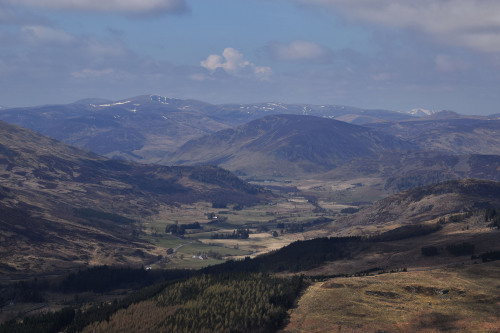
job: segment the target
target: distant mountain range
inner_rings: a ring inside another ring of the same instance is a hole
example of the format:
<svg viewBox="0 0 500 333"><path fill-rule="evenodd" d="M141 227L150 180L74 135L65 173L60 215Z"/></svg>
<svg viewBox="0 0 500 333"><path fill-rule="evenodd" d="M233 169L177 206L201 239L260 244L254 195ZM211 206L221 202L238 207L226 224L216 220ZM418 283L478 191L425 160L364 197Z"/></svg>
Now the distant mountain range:
<svg viewBox="0 0 500 333"><path fill-rule="evenodd" d="M65 105L51 105L28 108L7 109L0 112L0 119L10 123L25 127L75 146L87 149L103 156L147 162L154 162L158 160L167 152L173 150L187 140L228 127L207 113L200 111L205 109L209 105L195 101L186 101L165 99L158 96L142 96L116 102L111 102L100 100L83 100L73 104Z"/></svg>
<svg viewBox="0 0 500 333"><path fill-rule="evenodd" d="M282 114L309 115L335 119L355 124L361 124L391 121L401 121L415 119L411 115L399 112L383 110L367 110L344 106L268 103L248 104L214 105L194 100L173 99L157 95L145 95L118 101L110 101L102 99L84 99L68 105L47 105L34 107L14 108L0 110L0 120L25 127L75 146L87 149L107 157L124 159L149 163L156 163L162 159L166 153L172 153L183 144L191 139L243 124L269 115Z"/></svg>
<svg viewBox="0 0 500 333"><path fill-rule="evenodd" d="M344 106L270 103L214 105L194 100L173 99L157 95L145 95L118 101L111 101L100 99L84 99L68 105L54 105L0 110L0 119L28 128L75 146L81 147L110 158L129 160L143 163L196 165L207 164L219 165L248 178L302 176L327 172L333 176L344 165L349 165L349 172L364 169L366 175L383 174L374 166L394 169L390 166L382 166L382 157L395 150L400 162L410 160L403 157L407 151L438 152L429 163L433 166L428 175L402 174L402 170L413 169L404 167L391 176L392 182L385 185L394 189L404 187L405 179L417 177L425 184L435 178L440 180L453 179L469 173L479 175L477 163L462 170L459 164L450 171L446 163L439 164L440 154L465 155L500 155L500 121L498 116L463 116L450 111L435 112L418 108L407 113L383 110L368 110ZM497 179L490 169L483 177ZM430 174L441 174L437 178Z"/></svg>

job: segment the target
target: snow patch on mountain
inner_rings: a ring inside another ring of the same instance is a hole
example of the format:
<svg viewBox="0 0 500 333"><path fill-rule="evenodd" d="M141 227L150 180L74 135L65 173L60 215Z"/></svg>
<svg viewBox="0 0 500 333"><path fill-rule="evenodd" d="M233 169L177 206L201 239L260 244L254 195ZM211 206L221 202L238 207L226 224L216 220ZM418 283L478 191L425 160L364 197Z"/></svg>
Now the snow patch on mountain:
<svg viewBox="0 0 500 333"><path fill-rule="evenodd" d="M111 103L101 104L97 105L93 104L89 104L93 107L107 107L119 105L127 104L131 102L130 100L126 100L128 101L123 101Z"/></svg>
<svg viewBox="0 0 500 333"><path fill-rule="evenodd" d="M407 112L407 113L413 116L418 117L422 117L429 116L435 113L435 111L433 110L429 110L421 108L415 108L413 109Z"/></svg>
<svg viewBox="0 0 500 333"><path fill-rule="evenodd" d="M150 95L151 101L158 102L162 104L169 104L169 98L163 96L157 95Z"/></svg>

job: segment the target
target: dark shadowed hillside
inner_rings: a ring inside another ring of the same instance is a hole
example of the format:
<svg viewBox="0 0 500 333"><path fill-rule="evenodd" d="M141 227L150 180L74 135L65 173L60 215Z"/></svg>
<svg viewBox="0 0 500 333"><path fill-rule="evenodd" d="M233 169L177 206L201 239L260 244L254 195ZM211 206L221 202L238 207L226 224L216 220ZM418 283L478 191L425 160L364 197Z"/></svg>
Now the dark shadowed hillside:
<svg viewBox="0 0 500 333"><path fill-rule="evenodd" d="M1 254L0 271L13 273L35 271L42 272L65 267L86 264L119 263L143 263L153 258L148 253L149 245L139 240L139 219L156 214L160 210L179 203L190 203L199 201L253 204L263 200L267 194L257 187L245 183L226 170L215 167L174 167L143 165L107 159L85 151L65 145L57 141L28 130L0 122L0 250Z"/></svg>
<svg viewBox="0 0 500 333"><path fill-rule="evenodd" d="M413 147L409 144L391 136L359 126L330 119L308 116L284 115L274 115L259 119L233 129L223 130L211 135L189 141L163 163L196 165L197 164L216 164L236 172L249 175L267 175L295 177L305 173L325 171L339 166L355 158L392 150L407 150Z"/></svg>

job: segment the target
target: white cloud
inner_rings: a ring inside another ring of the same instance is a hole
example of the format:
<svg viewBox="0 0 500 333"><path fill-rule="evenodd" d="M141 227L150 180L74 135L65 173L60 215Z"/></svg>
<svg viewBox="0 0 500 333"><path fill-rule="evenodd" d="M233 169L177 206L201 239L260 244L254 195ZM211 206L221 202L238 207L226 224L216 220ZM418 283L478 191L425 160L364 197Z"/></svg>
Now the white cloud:
<svg viewBox="0 0 500 333"><path fill-rule="evenodd" d="M315 60L324 58L330 53L329 50L313 42L301 40L296 40L289 43L274 42L268 43L267 49L271 56L272 57L278 60L292 61L303 60Z"/></svg>
<svg viewBox="0 0 500 333"><path fill-rule="evenodd" d="M31 42L38 43L68 44L74 41L76 39L71 35L64 31L45 26L41 26L25 26L21 28L24 37Z"/></svg>
<svg viewBox="0 0 500 333"><path fill-rule="evenodd" d="M452 72L463 71L467 69L469 67L465 62L453 59L451 56L444 54L438 54L435 58L435 67L437 71L442 72Z"/></svg>
<svg viewBox="0 0 500 333"><path fill-rule="evenodd" d="M188 77L192 80L197 81L203 81L207 79L208 78L204 75L199 73L196 73L191 75Z"/></svg>
<svg viewBox="0 0 500 333"><path fill-rule="evenodd" d="M421 0L417 1L409 0L294 0L304 5L314 4L328 7L336 12L342 12L350 18L387 26L412 29L423 32L445 43L469 48L484 52L500 52L500 2L496 0Z"/></svg>
<svg viewBox="0 0 500 333"><path fill-rule="evenodd" d="M258 78L263 79L267 78L272 72L271 67L258 66L244 59L243 54L232 48L227 48L223 50L222 56L214 54L208 56L205 60L201 61L200 65L213 73L219 68L221 68L228 73L232 75L240 75L249 71Z"/></svg>
<svg viewBox="0 0 500 333"><path fill-rule="evenodd" d="M114 73L114 70L110 68L106 68L108 69L99 70L89 69L85 69L78 71L72 72L71 75L72 77L79 78L99 77L105 75L109 75Z"/></svg>
<svg viewBox="0 0 500 333"><path fill-rule="evenodd" d="M375 73L371 75L371 78L375 81L382 82L391 80L393 77L394 76L389 73L385 72L381 72L379 73Z"/></svg>
<svg viewBox="0 0 500 333"><path fill-rule="evenodd" d="M61 10L87 11L100 12L111 12L124 13L132 15L139 15L150 14L155 15L169 13L177 13L187 10L186 0L0 0L0 4L23 5L33 6L52 9Z"/></svg>
<svg viewBox="0 0 500 333"><path fill-rule="evenodd" d="M115 57L126 56L128 52L125 47L121 42L114 40L101 40L94 38L86 38L81 42L81 47L89 54L93 56L100 57Z"/></svg>

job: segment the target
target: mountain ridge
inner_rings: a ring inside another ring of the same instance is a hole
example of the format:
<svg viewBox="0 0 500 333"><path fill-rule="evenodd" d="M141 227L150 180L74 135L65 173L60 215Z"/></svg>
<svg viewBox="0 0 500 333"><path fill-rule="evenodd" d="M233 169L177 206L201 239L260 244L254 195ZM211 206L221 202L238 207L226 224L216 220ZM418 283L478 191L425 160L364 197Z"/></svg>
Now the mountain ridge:
<svg viewBox="0 0 500 333"><path fill-rule="evenodd" d="M155 163L162 159L163 155L172 152L189 140L224 129L240 125L267 115L285 113L306 115L310 114L328 118L333 118L357 124L392 120L408 120L414 118L396 111L376 110L365 110L353 107L299 104L265 103L249 104L231 104L215 105L191 99L177 99L156 95L142 95L115 101L94 98L84 99L66 105L50 105L4 109L0 110L0 119L15 124L31 129L69 144L87 149L109 158L118 158L146 163Z"/></svg>
<svg viewBox="0 0 500 333"><path fill-rule="evenodd" d="M388 150L407 150L411 148L410 144L388 135L359 126L331 119L312 116L282 115L271 115L250 122L233 129L227 129L187 142L176 152L161 163L182 164L195 164L213 163L223 166L238 173L254 175L260 171L258 165L279 165L281 170L277 169L271 173L290 176L295 172L305 173L323 171L333 168L354 158Z"/></svg>

